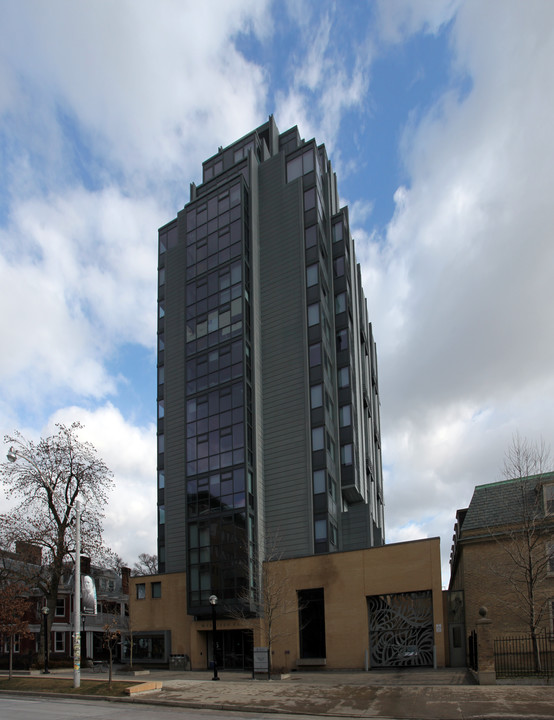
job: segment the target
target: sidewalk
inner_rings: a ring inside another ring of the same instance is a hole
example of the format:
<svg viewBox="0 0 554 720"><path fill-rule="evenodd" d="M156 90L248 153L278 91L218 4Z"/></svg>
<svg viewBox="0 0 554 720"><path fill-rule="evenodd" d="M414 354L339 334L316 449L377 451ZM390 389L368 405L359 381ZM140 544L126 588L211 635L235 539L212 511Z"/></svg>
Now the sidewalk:
<svg viewBox="0 0 554 720"><path fill-rule="evenodd" d="M393 671L348 672L328 671L291 673L288 679L277 680L253 679L246 673L222 671L218 682L213 682L211 672L183 672L151 671L148 675L132 676L133 681L162 681L162 690L150 693L142 693L125 702L218 710L264 712L331 717L362 718L396 718L400 720L454 720L526 718L540 720L554 718L554 686L509 685L481 686L475 685L466 670L448 669L409 669ZM101 675L91 673L90 678L103 679ZM125 676L117 674L114 679L123 680ZM89 672L83 671L83 677L89 677Z"/></svg>
<svg viewBox="0 0 554 720"><path fill-rule="evenodd" d="M211 673L188 672L184 673L150 673L149 679L162 679L164 688L159 692L137 697L134 702L170 704L176 706L225 710L284 713L337 717L372 718L391 718L419 720L464 720L474 718L515 718L552 719L554 715L554 687L509 685L485 686L475 685L466 670L445 669L437 670L375 671L354 673L329 671L292 673L289 679L280 680L252 679L250 675L226 672L221 673L219 682L211 681Z"/></svg>

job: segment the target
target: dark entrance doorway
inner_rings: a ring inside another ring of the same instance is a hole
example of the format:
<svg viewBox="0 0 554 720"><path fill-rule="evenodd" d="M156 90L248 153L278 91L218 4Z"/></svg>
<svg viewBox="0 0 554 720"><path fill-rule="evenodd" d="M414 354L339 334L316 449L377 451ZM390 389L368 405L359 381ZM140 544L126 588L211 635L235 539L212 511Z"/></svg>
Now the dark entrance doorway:
<svg viewBox="0 0 554 720"><path fill-rule="evenodd" d="M459 590L457 591L449 591L447 595L447 615L449 638L450 662L451 667L466 667L466 654L464 597L463 591Z"/></svg>
<svg viewBox="0 0 554 720"><path fill-rule="evenodd" d="M323 588L310 589L298 591L300 646L300 655L302 659L326 658L325 629L324 594Z"/></svg>
<svg viewBox="0 0 554 720"><path fill-rule="evenodd" d="M253 630L228 630L216 631L216 659L218 669L234 669L243 670L252 669L253 665ZM212 668L212 632L206 633L207 643L207 662L208 668Z"/></svg>

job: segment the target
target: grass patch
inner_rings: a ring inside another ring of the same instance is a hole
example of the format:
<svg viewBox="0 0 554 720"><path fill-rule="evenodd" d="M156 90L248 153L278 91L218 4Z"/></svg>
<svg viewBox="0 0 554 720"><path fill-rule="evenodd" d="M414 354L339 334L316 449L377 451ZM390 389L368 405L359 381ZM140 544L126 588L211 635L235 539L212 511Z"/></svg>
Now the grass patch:
<svg viewBox="0 0 554 720"><path fill-rule="evenodd" d="M11 681L6 677L0 677L0 690L9 691L35 692L61 694L94 695L98 696L121 697L127 696L124 689L142 683L125 681L113 681L111 689L108 682L85 679L81 680L80 688L73 688L73 679L57 678L12 677Z"/></svg>

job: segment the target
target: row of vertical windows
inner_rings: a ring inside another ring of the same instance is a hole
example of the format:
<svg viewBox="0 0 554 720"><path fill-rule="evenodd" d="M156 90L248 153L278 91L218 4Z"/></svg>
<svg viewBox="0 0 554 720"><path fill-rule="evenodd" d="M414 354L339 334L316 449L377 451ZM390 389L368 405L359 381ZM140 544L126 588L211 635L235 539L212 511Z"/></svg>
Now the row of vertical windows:
<svg viewBox="0 0 554 720"><path fill-rule="evenodd" d="M215 219L232 208L240 204L240 184L235 184L230 188L209 199L206 203L198 203L187 211L187 234L206 223Z"/></svg>
<svg viewBox="0 0 554 720"><path fill-rule="evenodd" d="M159 299L158 304L158 316L160 320L158 338L158 361L159 365L157 369L158 379L158 434L157 438L158 454L158 503L157 518L158 522L159 562L160 571L164 570L165 549L163 545L163 533L165 525L165 515L164 494L165 482L164 461L165 441L164 426L165 404L163 397L164 371L163 357L165 344L165 336L163 330L163 320L165 313L165 304L164 297L166 274L164 263L165 252L176 246L178 241L178 228L176 222L170 229L159 233L159 246L160 266L158 270Z"/></svg>
<svg viewBox="0 0 554 720"><path fill-rule="evenodd" d="M325 348L322 353L321 343L317 342L309 346L309 363L310 367L316 367L322 364L322 360L324 363L325 369L329 374L332 369L331 362L328 354Z"/></svg>
<svg viewBox="0 0 554 720"><path fill-rule="evenodd" d="M312 386L310 389L311 393L311 408L314 409L323 406L323 386L320 384Z"/></svg>
<svg viewBox="0 0 554 720"><path fill-rule="evenodd" d="M203 181L205 182L211 179L215 176L219 174L223 171L223 160L219 158L212 166L204 167L203 172Z"/></svg>
<svg viewBox="0 0 554 720"><path fill-rule="evenodd" d="M304 210L307 211L316 207L316 193L315 188L311 188L304 191Z"/></svg>
<svg viewBox="0 0 554 720"><path fill-rule="evenodd" d="M319 268L318 264L312 264L306 268L306 278L307 286L310 287L316 285L319 281Z"/></svg>
<svg viewBox="0 0 554 720"><path fill-rule="evenodd" d="M326 470L322 469L313 470L313 491L314 495L324 494L327 490L327 478L328 480L328 490L333 506L336 502L336 495L337 493L336 482L332 476L327 476Z"/></svg>
<svg viewBox="0 0 554 720"><path fill-rule="evenodd" d="M340 427L347 427L351 425L351 405L344 405L339 408L339 423Z"/></svg>
<svg viewBox="0 0 554 720"><path fill-rule="evenodd" d="M241 190L240 185L236 184L228 190L222 192L203 203L198 203L187 211L187 265L186 276L188 281L242 254L242 227ZM244 200L247 204L248 198L245 190Z"/></svg>
<svg viewBox="0 0 554 720"><path fill-rule="evenodd" d="M330 435L323 426L320 426L312 428L312 449L314 452L326 449L325 448L325 440L327 443L327 450L331 458L334 460L335 456L335 444Z"/></svg>
<svg viewBox="0 0 554 720"><path fill-rule="evenodd" d="M187 310L186 335L187 349L189 354L202 350L234 337L242 335L243 322L242 277L242 267L240 261L210 273L207 277L189 283L186 293Z"/></svg>
<svg viewBox="0 0 554 720"><path fill-rule="evenodd" d="M236 423L231 426L227 427L216 428L206 433L202 433L187 439L187 460L190 461L197 459L212 458L219 454L223 456L223 454L228 453L232 450L244 447L244 427L243 423ZM232 461L224 465L231 465Z"/></svg>
<svg viewBox="0 0 554 720"><path fill-rule="evenodd" d="M314 525L314 531L315 541L318 542L323 541L327 539L327 519L318 519L320 520L315 520Z"/></svg>
<svg viewBox="0 0 554 720"><path fill-rule="evenodd" d="M178 239L178 232L177 225L174 226L165 231L161 231L159 234L159 255L163 255L168 249L171 249L177 245Z"/></svg>
<svg viewBox="0 0 554 720"><path fill-rule="evenodd" d="M189 517L206 515L211 512L219 512L235 508L244 508L246 503L246 494L244 468L235 468L237 469L212 474L208 476L190 479L187 482L187 500Z"/></svg>
<svg viewBox="0 0 554 720"><path fill-rule="evenodd" d="M242 247L240 239L230 244L234 234L240 232L240 221L234 224L233 235L229 234L223 235L196 248L187 250L188 261L187 264L187 281L205 272L233 259L240 257L242 251Z"/></svg>
<svg viewBox="0 0 554 720"><path fill-rule="evenodd" d="M352 443L344 443L340 449L340 461L342 466L351 466L353 463L353 456L354 452ZM351 405L344 405L339 408L339 423L340 427L349 427L352 423L352 416ZM337 352L348 349L348 329L344 328L336 331L336 344ZM350 384L350 371L348 366L338 368L338 384L339 388L347 388ZM338 315L347 311L347 297L345 292L340 292L335 297L335 313ZM335 277L342 277L345 273L345 256L342 255L335 258L333 262L333 271ZM332 239L334 243L342 241L344 237L342 220L333 224L332 229Z"/></svg>
<svg viewBox="0 0 554 720"><path fill-rule="evenodd" d="M231 337L236 337L242 329L242 301L240 297L230 303L215 309L210 312L195 318L188 319L186 326L186 342L189 343L195 340L198 340L214 333L213 340L213 345L217 342L223 342Z"/></svg>
<svg viewBox="0 0 554 720"><path fill-rule="evenodd" d="M221 599L233 600L237 598L242 588L247 585L244 568L247 542L246 516L244 512L223 513L220 517L189 524L189 559L190 563L189 576L190 599L192 604L207 603L210 595L215 591Z"/></svg>
<svg viewBox="0 0 554 720"><path fill-rule="evenodd" d="M349 387L350 383L350 374L349 367L345 367L339 368L337 375L338 375L338 384L339 388Z"/></svg>
<svg viewBox="0 0 554 720"><path fill-rule="evenodd" d="M325 399L325 405L326 409L329 414L329 421L332 422L332 408L331 397L327 389L321 384L310 386L310 405L311 409L316 409L323 406L323 402Z"/></svg>
<svg viewBox="0 0 554 720"><path fill-rule="evenodd" d="M250 141L243 146L234 150L233 158L235 163L236 163L243 159L247 157L249 152L254 150L254 141Z"/></svg>
<svg viewBox="0 0 554 720"><path fill-rule="evenodd" d="M245 462L244 400L242 383L236 383L231 387L216 389L207 394L187 401L187 423L186 427L187 443L187 476L226 468Z"/></svg>
<svg viewBox="0 0 554 720"><path fill-rule="evenodd" d="M220 157L214 161L211 165L204 165L203 170L203 182L207 182L224 171L223 158ZM234 150L233 157L233 162L236 163L247 157L249 151L253 151L255 146L253 140L251 140L245 144L245 145Z"/></svg>
<svg viewBox="0 0 554 720"><path fill-rule="evenodd" d="M315 411L325 406L326 410L324 424L311 428L312 452L317 453L323 450L328 450L326 464L330 467L334 465L335 446L329 430L334 426L331 396L326 388L326 378L330 377L331 363L325 349L331 338L330 324L327 315L327 299L328 295L325 272L325 261L327 256L324 239L320 229L324 213L321 185L320 168L318 162L317 187L306 188L303 193L304 221L314 223L313 209L317 208L318 224L310 224L305 227L304 241L306 251L318 246L323 263L313 262L306 266L306 288L320 287L319 302L310 302L307 306L307 327L321 326L321 341L311 344L309 348L309 364L311 368L324 365L328 375L322 375L324 381L310 386L310 408ZM323 469L315 469L313 473L314 515L314 550L318 552L328 550L328 514L331 508L336 512L336 505L327 497L327 472ZM306 153L287 162L287 179L290 180L313 170L313 155L310 150L306 166ZM317 422L322 422L319 414Z"/></svg>
<svg viewBox="0 0 554 720"><path fill-rule="evenodd" d="M287 182L290 182L297 178L314 170L314 153L313 148L310 147L310 149L299 155L287 161Z"/></svg>
<svg viewBox="0 0 554 720"><path fill-rule="evenodd" d="M350 443L341 446L341 465L352 465L353 459L353 447Z"/></svg>
<svg viewBox="0 0 554 720"><path fill-rule="evenodd" d="M243 388L241 383L235 383L232 387L222 388L211 392L205 395L187 400L187 423L191 422L200 421L216 414L229 411L243 407Z"/></svg>
<svg viewBox="0 0 554 720"><path fill-rule="evenodd" d="M313 472L313 490L314 494L320 494L326 492L326 472L322 469L318 469Z"/></svg>
<svg viewBox="0 0 554 720"><path fill-rule="evenodd" d="M216 347L206 353L200 354L188 361L186 367L186 391L188 395L203 391L208 388L241 377L243 373L242 356L242 342L239 340L232 343Z"/></svg>
<svg viewBox="0 0 554 720"><path fill-rule="evenodd" d="M319 303L309 304L307 309L308 315L308 326L314 326L320 323L320 316Z"/></svg>
<svg viewBox="0 0 554 720"><path fill-rule="evenodd" d="M331 522L328 525L328 520L324 518L314 520L314 538L316 543L326 541L328 538L333 546L337 546L338 542L338 531L336 525ZM329 531L329 539L328 537L328 529Z"/></svg>
<svg viewBox="0 0 554 720"><path fill-rule="evenodd" d="M338 352L348 349L348 329L341 329L336 331L336 348Z"/></svg>
<svg viewBox="0 0 554 720"><path fill-rule="evenodd" d="M241 292L242 266L238 260L230 265L225 265L210 273L205 277L188 283L186 290L187 317L193 317L199 314L204 313L220 304L225 303L240 296Z"/></svg>

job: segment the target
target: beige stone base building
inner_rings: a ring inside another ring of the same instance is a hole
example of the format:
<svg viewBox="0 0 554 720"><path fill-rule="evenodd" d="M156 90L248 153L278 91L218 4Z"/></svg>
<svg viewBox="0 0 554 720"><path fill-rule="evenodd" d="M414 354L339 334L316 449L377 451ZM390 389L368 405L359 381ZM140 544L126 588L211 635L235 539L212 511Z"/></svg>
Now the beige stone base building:
<svg viewBox="0 0 554 720"><path fill-rule="evenodd" d="M216 605L216 659L218 668L252 668L253 648L270 647L272 671L286 672L305 667L324 667L330 669L358 669L397 666L445 666L447 633L444 622L439 539L434 538L362 550L288 559L265 563L264 572L269 598L263 618L230 617L224 605ZM212 665L213 619L188 616L186 578L184 572L131 578L130 618L133 642L133 663L155 664L159 663L204 670Z"/></svg>

